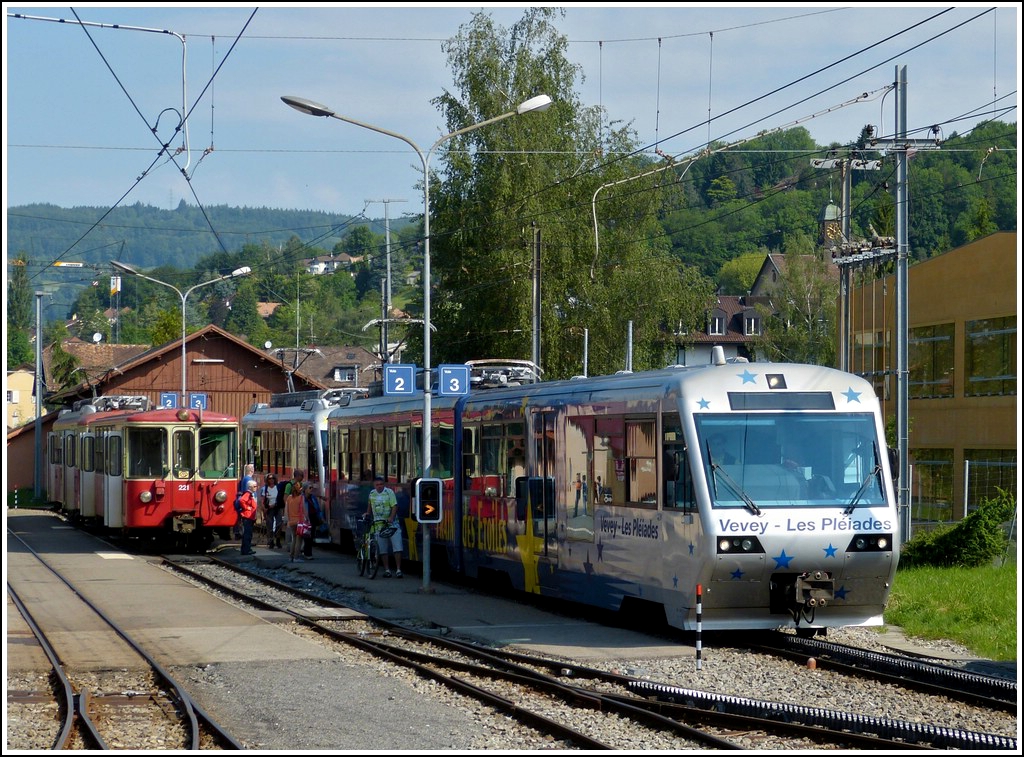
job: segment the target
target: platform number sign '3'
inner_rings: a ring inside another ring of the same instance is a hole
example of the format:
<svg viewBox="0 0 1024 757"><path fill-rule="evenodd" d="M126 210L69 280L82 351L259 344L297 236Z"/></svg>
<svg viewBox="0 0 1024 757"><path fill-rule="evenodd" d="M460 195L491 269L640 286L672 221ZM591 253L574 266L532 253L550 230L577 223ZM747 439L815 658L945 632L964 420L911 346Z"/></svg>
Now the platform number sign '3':
<svg viewBox="0 0 1024 757"><path fill-rule="evenodd" d="M444 396L460 396L469 394L470 386L470 370L468 365L439 365L438 394Z"/></svg>

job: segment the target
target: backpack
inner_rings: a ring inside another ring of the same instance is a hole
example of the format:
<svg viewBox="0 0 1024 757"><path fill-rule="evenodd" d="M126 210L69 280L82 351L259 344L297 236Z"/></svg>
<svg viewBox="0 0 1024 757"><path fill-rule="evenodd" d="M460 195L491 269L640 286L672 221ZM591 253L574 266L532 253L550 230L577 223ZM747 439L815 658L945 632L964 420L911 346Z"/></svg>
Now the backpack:
<svg viewBox="0 0 1024 757"><path fill-rule="evenodd" d="M309 510L309 515L310 523L316 531L320 526L325 525L322 510L315 494L307 498L307 502Z"/></svg>

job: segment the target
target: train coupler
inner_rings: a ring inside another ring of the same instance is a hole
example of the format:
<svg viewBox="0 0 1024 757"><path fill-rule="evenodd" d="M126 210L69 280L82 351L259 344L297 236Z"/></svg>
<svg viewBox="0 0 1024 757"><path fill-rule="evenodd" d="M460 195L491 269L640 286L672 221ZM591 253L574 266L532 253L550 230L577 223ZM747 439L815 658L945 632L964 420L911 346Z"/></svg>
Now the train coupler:
<svg viewBox="0 0 1024 757"><path fill-rule="evenodd" d="M802 574L797 577L795 584L795 596L796 602L806 608L820 608L825 606L834 599L834 582L830 574L825 571L818 570Z"/></svg>
<svg viewBox="0 0 1024 757"><path fill-rule="evenodd" d="M195 531L197 524L195 516L190 514L179 515L173 516L171 523L172 531L176 533L186 534L190 534Z"/></svg>

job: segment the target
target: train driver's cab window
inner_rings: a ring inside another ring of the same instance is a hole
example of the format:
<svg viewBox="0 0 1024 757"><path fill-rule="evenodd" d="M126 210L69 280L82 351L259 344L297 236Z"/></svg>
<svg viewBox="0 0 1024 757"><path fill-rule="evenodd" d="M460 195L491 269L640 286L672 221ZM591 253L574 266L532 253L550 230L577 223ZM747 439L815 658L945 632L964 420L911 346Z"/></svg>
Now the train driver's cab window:
<svg viewBox="0 0 1024 757"><path fill-rule="evenodd" d="M159 477L163 475L163 464L167 457L167 438L163 428L129 428L127 435L127 440L129 468L128 473L129 477Z"/></svg>
<svg viewBox="0 0 1024 757"><path fill-rule="evenodd" d="M199 432L199 471L201 476L205 478L219 478L236 479L240 475L237 469L238 454L237 450L238 438L236 430L232 428L202 427Z"/></svg>

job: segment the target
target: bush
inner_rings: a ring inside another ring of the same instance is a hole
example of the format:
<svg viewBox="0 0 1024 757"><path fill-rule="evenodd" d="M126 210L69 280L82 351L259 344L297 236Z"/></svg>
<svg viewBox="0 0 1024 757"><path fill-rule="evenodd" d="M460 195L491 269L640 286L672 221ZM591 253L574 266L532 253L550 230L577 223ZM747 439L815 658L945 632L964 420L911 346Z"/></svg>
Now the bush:
<svg viewBox="0 0 1024 757"><path fill-rule="evenodd" d="M900 558L900 567L976 567L987 564L1005 551L1009 539L1001 525L1012 518L1016 508L1014 494L999 488L997 498L984 500L979 507L954 525L942 527L916 536L902 546Z"/></svg>

